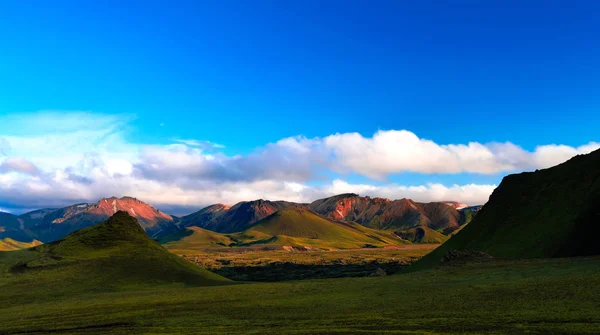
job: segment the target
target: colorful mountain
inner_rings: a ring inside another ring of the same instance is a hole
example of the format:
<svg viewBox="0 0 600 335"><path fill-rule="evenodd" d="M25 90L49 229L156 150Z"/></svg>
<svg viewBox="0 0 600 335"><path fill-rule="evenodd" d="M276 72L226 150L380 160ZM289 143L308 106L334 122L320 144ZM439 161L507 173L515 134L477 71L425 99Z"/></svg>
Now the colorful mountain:
<svg viewBox="0 0 600 335"><path fill-rule="evenodd" d="M417 227L426 227L447 235L456 230L467 221L455 207L443 202L420 203L407 199L393 200L381 198L362 197L356 194L343 194L332 197L318 200L310 204L309 208L318 213L333 220L348 222L356 222L368 227L379 229L401 231Z"/></svg>
<svg viewBox="0 0 600 335"><path fill-rule="evenodd" d="M97 224L107 219L118 211L126 211L136 218L142 228L151 236L171 233L179 228L176 223L176 219L135 198L129 197L116 198L116 197L102 199L94 204L81 203L58 209L42 209L26 213L17 217L21 229L6 237L10 237L18 240L37 239L44 242L49 242L57 240L77 230ZM18 232L22 236L16 236Z"/></svg>

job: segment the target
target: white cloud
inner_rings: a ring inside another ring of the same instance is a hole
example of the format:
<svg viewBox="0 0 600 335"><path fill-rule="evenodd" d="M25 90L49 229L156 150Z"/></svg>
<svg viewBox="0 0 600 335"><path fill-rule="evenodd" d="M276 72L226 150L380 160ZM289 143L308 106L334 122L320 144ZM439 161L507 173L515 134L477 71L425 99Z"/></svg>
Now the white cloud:
<svg viewBox="0 0 600 335"><path fill-rule="evenodd" d="M371 138L366 138L357 133L336 134L324 138L324 145L333 151L335 164L333 167L339 171L358 173L376 179L383 179L388 175L404 172L456 174L461 173L494 174L505 172L527 170L550 167L564 161L577 154L584 154L600 148L600 143L591 142L586 145L577 148L561 145L552 145L540 146L533 152L528 152L511 143L498 143L484 144L473 142L466 144L453 144L441 145L429 140L419 138L414 133L404 130L399 131L391 130L387 131L379 131Z"/></svg>
<svg viewBox="0 0 600 335"><path fill-rule="evenodd" d="M379 131L369 138L356 133L335 134L322 138L289 137L263 146L246 155L229 156L219 151L223 146L211 142L186 139L167 144L140 145L129 142L126 138L132 116L95 114L82 112L45 112L41 113L0 117L0 205L6 208L28 208L61 206L81 201L94 201L101 197L130 195L160 206L194 208L218 202L232 204L239 201L259 198L307 202L322 197L348 192L392 198L410 198L420 201L458 201L470 204L484 203L496 185L458 185L427 184L411 186L391 184L379 185L373 183L351 184L343 180L343 173L359 174L373 179L382 180L391 175L404 172L453 174L457 173L496 174L549 167L564 161L577 154L587 153L600 147L595 141L579 147L560 145L543 145L530 152L512 143L496 143L438 144L404 130Z"/></svg>

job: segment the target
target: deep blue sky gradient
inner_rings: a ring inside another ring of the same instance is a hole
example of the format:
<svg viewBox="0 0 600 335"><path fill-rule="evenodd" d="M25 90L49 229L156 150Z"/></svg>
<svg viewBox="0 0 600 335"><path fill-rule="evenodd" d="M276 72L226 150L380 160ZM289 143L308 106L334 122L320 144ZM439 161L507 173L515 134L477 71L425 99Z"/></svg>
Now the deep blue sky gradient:
<svg viewBox="0 0 600 335"><path fill-rule="evenodd" d="M441 144L453 143L510 141L530 150L537 145L555 143L577 146L597 139L600 120L600 1L160 1L27 1L8 1L0 3L0 114L44 110L84 110L105 113L132 113L137 116L132 141L143 143L165 143L174 137L202 139L225 144L229 153L242 153L291 135L324 136L338 132L359 132L368 137L379 129L406 129Z"/></svg>

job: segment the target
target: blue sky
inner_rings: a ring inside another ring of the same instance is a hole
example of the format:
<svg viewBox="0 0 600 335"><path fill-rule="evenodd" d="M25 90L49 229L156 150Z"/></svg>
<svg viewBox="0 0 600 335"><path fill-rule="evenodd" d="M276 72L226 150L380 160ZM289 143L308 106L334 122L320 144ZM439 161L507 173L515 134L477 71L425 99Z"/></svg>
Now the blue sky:
<svg viewBox="0 0 600 335"><path fill-rule="evenodd" d="M146 149L190 150L189 155L213 156L230 179L196 173L205 168L192 159L184 171L192 171L189 179L208 183L189 190L190 194L166 200L142 191L139 195L159 204L193 207L227 199L227 195L203 196L208 188L225 187L224 183L268 181L295 183L321 190L303 195L264 191L247 192L248 196L263 195L301 200L327 194L322 188L336 180L363 186L496 185L506 173L541 167L593 149L600 120L600 22L595 15L600 8L597 1L299 1L224 1L126 2L37 1L33 4L8 0L0 4L0 121L0 137L8 144L0 177L5 191L34 182L57 183L57 170L94 180L92 171L81 168L84 157L99 155L98 161L129 161L137 177L158 182L140 168ZM489 159L488 153L464 160L464 152L457 170L414 167L409 160L423 160L423 165L434 166L440 162L421 159L430 149L426 146L412 156L390 147L410 145L402 135L375 142L375 134L403 130L441 146L479 143L492 152L498 166L485 170L465 167ZM307 171L275 178L244 174L266 164L293 170L292 166L271 163L296 157L273 143L289 138L315 140L308 158ZM65 156L64 148L53 146L36 153L23 138L39 138L38 149L51 142L59 126L73 156L60 165L49 158ZM16 208L56 204L35 193L22 192L23 200L0 196L0 209ZM347 152L348 145L367 150L371 165L387 165L382 171L353 162L359 154ZM326 139L337 134L360 133L366 148L346 137L334 147ZM14 169L17 158L32 164L40 175L25 174ZM103 135L85 133L77 120L105 126ZM506 149L490 149L492 143L512 143L522 151L507 158ZM228 163L234 157L254 157L253 164L245 163L233 174ZM80 191L61 201L92 200L101 193ZM356 186L356 190L396 197L413 194L401 191L374 191ZM224 147L190 145L189 140L214 142ZM128 188L113 180L114 193L130 192ZM555 144L566 146L540 152L536 148ZM115 143L128 150L108 148L107 143ZM257 152L266 155L258 164ZM173 186L183 182L168 181L169 188ZM237 185L255 190L259 186Z"/></svg>

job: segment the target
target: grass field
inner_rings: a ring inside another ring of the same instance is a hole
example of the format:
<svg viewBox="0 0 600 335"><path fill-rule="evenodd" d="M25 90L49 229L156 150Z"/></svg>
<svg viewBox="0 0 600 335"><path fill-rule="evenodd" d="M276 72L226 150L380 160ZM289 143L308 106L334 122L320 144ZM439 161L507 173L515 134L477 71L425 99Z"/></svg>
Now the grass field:
<svg viewBox="0 0 600 335"><path fill-rule="evenodd" d="M600 334L600 257L589 258L515 261L503 261L455 266L392 276L298 281L273 283L253 283L223 286L201 287L167 284L127 289L96 288L97 292L82 292L75 286L30 285L27 290L14 286L10 276L0 279L0 334L82 334L365 334L369 333L398 334L435 334L440 333L475 334L486 332L501 334L512 333L557 334Z"/></svg>
<svg viewBox="0 0 600 335"><path fill-rule="evenodd" d="M171 251L200 266L230 279L245 281L280 281L285 280L354 277L368 276L382 270L387 274L393 274L413 263L439 245L433 244L414 244L392 248L386 248L354 249L330 251L296 251L249 249L229 249L225 248L208 252L195 250L171 250Z"/></svg>

